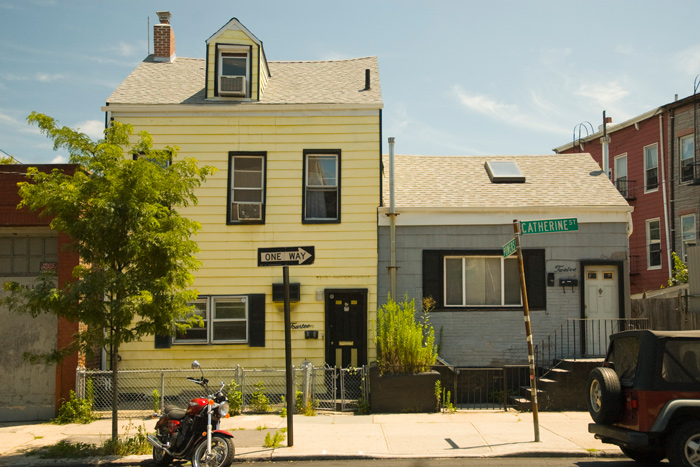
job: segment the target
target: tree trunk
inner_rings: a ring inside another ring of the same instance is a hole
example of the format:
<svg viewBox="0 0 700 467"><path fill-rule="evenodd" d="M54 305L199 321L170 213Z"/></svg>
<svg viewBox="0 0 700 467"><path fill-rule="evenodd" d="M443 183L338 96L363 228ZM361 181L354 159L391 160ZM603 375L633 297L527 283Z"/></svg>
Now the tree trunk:
<svg viewBox="0 0 700 467"><path fill-rule="evenodd" d="M119 360L118 353L118 345L113 340L111 347L112 382L112 440L115 441L118 439L118 364Z"/></svg>

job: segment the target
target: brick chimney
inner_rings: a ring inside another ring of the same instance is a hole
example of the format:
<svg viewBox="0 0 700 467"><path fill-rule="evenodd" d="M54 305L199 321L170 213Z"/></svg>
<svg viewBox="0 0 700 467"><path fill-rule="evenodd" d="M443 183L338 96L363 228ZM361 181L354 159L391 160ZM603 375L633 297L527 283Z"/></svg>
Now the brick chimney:
<svg viewBox="0 0 700 467"><path fill-rule="evenodd" d="M167 11L156 12L161 23L154 25L154 61L161 62L171 62L175 60L175 40L174 33L170 25L171 14Z"/></svg>

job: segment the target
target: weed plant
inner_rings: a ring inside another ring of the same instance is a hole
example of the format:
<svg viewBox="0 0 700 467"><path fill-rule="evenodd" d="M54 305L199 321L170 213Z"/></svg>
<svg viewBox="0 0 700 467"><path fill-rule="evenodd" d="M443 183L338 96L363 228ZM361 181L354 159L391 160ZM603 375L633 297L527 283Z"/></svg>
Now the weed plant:
<svg viewBox="0 0 700 467"><path fill-rule="evenodd" d="M236 415L241 414L242 410L242 392L240 389L240 385L236 383L233 379L227 391L227 395L229 400L229 414L232 416Z"/></svg>
<svg viewBox="0 0 700 467"><path fill-rule="evenodd" d="M85 424L90 423L97 418L92 410L92 399L87 398L83 399L78 398L72 389L69 393L69 400L64 400L59 409L57 417L51 420L50 423L60 425L75 423Z"/></svg>
<svg viewBox="0 0 700 467"><path fill-rule="evenodd" d="M377 339L379 356L378 361L379 369L382 374L414 374L428 371L435 363L437 356L437 348L433 329L429 322L429 311L424 310L419 322L416 321L416 314L415 301L406 299L400 304L389 298L388 303L378 309L377 314Z"/></svg>
<svg viewBox="0 0 700 467"><path fill-rule="evenodd" d="M251 402L252 410L257 413L265 413L269 412L270 408L270 403L268 398L265 393L266 389L263 382L261 381L254 385L255 389L251 397Z"/></svg>

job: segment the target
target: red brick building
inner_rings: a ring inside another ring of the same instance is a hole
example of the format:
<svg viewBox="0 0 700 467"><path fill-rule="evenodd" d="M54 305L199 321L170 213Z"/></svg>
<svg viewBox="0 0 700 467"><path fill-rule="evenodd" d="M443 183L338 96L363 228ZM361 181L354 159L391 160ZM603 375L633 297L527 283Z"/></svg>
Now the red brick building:
<svg viewBox="0 0 700 467"><path fill-rule="evenodd" d="M609 121L591 135L574 134L572 142L554 149L555 153L578 152L589 152L602 168L605 140L608 146L608 173L611 180L634 208L632 216L633 231L629 239L630 253L630 275L631 293L635 294L665 286L673 271L672 251L684 259L686 247L695 244L698 236L698 218L700 214L700 172L698 168L697 144L698 95L662 106L618 124Z"/></svg>
<svg viewBox="0 0 700 467"><path fill-rule="evenodd" d="M31 365L22 358L24 352L44 351L62 347L71 341L79 326L64 319L49 316L41 316L34 318L28 315L18 315L0 307L0 316L5 317L13 323L14 332L6 335L0 365L3 373L11 383L2 385L0 401L0 421L45 419L54 417L61 399L68 399L70 390L75 389L76 369L80 360L77 354L69 356L61 364L53 366ZM79 263L76 252L64 247L70 242L68 238L51 230L49 226L50 220L26 209L16 209L20 200L17 183L26 181L25 174L29 165L0 165L0 284L10 280L29 286L42 269L55 269L58 274L58 283L60 287L72 278L72 268ZM56 168L71 173L75 166L61 164L37 165L39 170L45 172Z"/></svg>

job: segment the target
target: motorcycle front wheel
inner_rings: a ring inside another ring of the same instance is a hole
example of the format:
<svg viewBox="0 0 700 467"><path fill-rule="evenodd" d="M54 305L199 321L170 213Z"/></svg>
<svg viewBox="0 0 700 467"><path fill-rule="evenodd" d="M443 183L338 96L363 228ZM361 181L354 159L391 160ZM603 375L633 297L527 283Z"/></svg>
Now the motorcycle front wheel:
<svg viewBox="0 0 700 467"><path fill-rule="evenodd" d="M213 433L211 443L211 456L208 460L207 451L207 444L205 440L196 447L191 459L192 467L227 467L232 464L235 454L233 440L219 433Z"/></svg>
<svg viewBox="0 0 700 467"><path fill-rule="evenodd" d="M169 454L165 453L162 448L153 447L153 458L156 463L157 467L166 467L170 465L173 461L173 457Z"/></svg>

